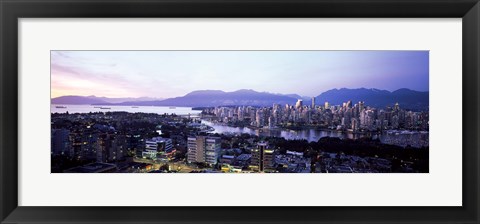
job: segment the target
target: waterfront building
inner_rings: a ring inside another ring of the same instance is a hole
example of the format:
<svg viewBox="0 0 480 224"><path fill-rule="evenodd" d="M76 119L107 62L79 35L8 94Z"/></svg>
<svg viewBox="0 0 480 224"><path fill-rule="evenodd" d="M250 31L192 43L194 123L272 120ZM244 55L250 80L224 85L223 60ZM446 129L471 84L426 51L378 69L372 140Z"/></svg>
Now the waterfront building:
<svg viewBox="0 0 480 224"><path fill-rule="evenodd" d="M268 126L269 128L273 128L275 125L275 120L273 116L269 116L268 119Z"/></svg>
<svg viewBox="0 0 480 224"><path fill-rule="evenodd" d="M351 124L352 130L355 131L353 132L358 131L359 127L358 122L356 118L352 118L354 119L351 119Z"/></svg>

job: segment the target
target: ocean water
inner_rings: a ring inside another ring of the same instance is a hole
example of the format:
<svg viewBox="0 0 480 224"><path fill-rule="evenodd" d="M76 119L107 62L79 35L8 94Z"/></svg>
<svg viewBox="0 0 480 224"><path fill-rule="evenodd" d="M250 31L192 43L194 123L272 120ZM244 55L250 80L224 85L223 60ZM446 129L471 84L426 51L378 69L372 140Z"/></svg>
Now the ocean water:
<svg viewBox="0 0 480 224"><path fill-rule="evenodd" d="M68 113L78 113L101 112L120 112L139 113L137 112L146 113L166 114L187 115L196 115L200 114L201 110L193 110L189 107L172 107L150 106L118 106L110 105L106 106L92 105L73 105L61 104L63 105L55 104L51 104L51 113L66 113L68 110ZM66 108L59 108L64 107Z"/></svg>

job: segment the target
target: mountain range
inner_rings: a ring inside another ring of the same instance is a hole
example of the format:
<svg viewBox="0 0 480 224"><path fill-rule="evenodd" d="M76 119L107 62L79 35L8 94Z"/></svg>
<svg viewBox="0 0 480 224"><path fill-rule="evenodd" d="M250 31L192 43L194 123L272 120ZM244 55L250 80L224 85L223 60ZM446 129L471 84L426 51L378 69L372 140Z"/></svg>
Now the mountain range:
<svg viewBox="0 0 480 224"><path fill-rule="evenodd" d="M366 105L378 108L383 108L394 105L395 103L399 103L400 107L412 110L428 110L429 106L429 92L424 92L416 91L404 88L391 92L386 90L372 89L361 88L357 89L351 89L343 88L341 89L333 89L325 92L317 96L316 99L317 103L329 102L330 105L340 105L344 102L351 100L353 104L357 103L360 101L364 101Z"/></svg>
<svg viewBox="0 0 480 224"><path fill-rule="evenodd" d="M283 105L288 104L292 105L296 103L298 99L302 99L306 105L311 105L311 97L307 97L296 94L277 94L243 89L231 92L227 92L219 90L199 90L188 93L184 96L165 99L145 98L111 98L90 96L86 97L82 96L65 96L52 99L52 104L83 104L106 105L150 106L174 106L197 107L230 106L236 105L237 106L272 106L274 103ZM391 106L398 102L402 108L414 110L428 110L429 102L429 92L423 92L406 89L400 89L392 92L385 90L360 88L354 89L341 88L326 91L315 97L316 104L320 105L327 101L331 105L340 105L344 102L351 100L353 104L364 101L366 105L378 108L384 108L387 106Z"/></svg>
<svg viewBox="0 0 480 224"><path fill-rule="evenodd" d="M219 90L204 90L194 91L184 96L166 99L161 101L146 101L139 104L135 102L124 102L119 105L143 105L166 106L177 106L200 107L225 106L231 106L236 105L240 106L244 105L259 106L270 106L275 103L282 104L291 104L296 102L297 98L285 95L275 94L264 92L259 92L252 90L243 89L231 92L226 92Z"/></svg>

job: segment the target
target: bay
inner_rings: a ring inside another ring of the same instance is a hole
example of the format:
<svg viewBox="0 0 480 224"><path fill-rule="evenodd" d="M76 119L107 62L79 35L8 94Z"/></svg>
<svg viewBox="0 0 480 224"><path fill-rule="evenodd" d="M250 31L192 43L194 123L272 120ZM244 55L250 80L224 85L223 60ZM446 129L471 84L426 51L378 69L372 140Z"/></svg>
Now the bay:
<svg viewBox="0 0 480 224"><path fill-rule="evenodd" d="M189 107L173 107L151 106L128 106L106 105L102 106L98 105L75 105L61 104L63 105L51 104L51 113L66 113L68 110L68 113L78 113L101 112L113 112L146 113L164 114L189 115L197 115L202 112L199 110L193 110Z"/></svg>
<svg viewBox="0 0 480 224"><path fill-rule="evenodd" d="M234 127L203 120L202 123L215 129L210 133L229 134L247 134L261 136L282 137L288 140L302 140L304 139L310 142L315 142L324 137L334 137L344 139L358 139L364 137L370 137L373 139L378 139L383 143L405 147L408 145L419 148L424 146L428 146L429 134L428 132L399 131L395 130L385 131L379 133L370 134L366 133L350 133L333 130L317 130L312 128L308 128L301 130L277 129L254 129L247 127Z"/></svg>

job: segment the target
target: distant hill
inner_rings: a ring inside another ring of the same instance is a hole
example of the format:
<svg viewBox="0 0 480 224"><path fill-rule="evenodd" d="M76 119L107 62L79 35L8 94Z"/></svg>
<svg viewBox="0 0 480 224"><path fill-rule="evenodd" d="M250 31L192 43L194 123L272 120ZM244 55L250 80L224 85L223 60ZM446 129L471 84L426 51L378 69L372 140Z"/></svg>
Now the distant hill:
<svg viewBox="0 0 480 224"><path fill-rule="evenodd" d="M163 100L163 98L142 97L136 98L114 98L100 97L96 97L96 98L113 104L125 102L129 101L130 102L148 101L161 100Z"/></svg>
<svg viewBox="0 0 480 224"><path fill-rule="evenodd" d="M89 104L104 105L115 104L124 102L128 101L133 102L143 101L156 100L160 100L162 99L146 97L134 98L109 98L105 97L87 96L60 96L62 97L52 98L50 103L55 104Z"/></svg>
<svg viewBox="0 0 480 224"><path fill-rule="evenodd" d="M60 96L62 97L53 98L51 99L51 103L54 104L109 104L109 103L105 101L94 97L76 96Z"/></svg>
<svg viewBox="0 0 480 224"><path fill-rule="evenodd" d="M298 99L304 99L304 105L310 105L311 101L310 97L301 96L297 94L276 94L245 89L241 89L233 92L227 92L219 90L201 90L190 92L184 96L166 99L144 98L112 98L89 96L65 96L52 99L52 104L84 104L107 105L146 106L174 106L197 107L230 106L266 106L270 107L274 104L279 104L283 105L287 104L294 105ZM421 92L408 89L400 89L392 92L385 90L360 88L358 89L351 89L343 88L329 90L321 94L316 97L316 105L323 105L326 101L333 105L340 105L344 102L351 100L353 104L364 101L365 105L380 108L391 106L398 102L401 108L413 110L428 110L429 104L429 92Z"/></svg>
<svg viewBox="0 0 480 224"><path fill-rule="evenodd" d="M242 105L259 106L271 106L275 103L282 104L294 104L297 100L297 98L284 95L281 95L264 92L259 92L252 90L243 89L231 92L226 92L219 90L200 90L189 93L184 96L180 97L171 98L160 101L129 102L120 103L122 105L135 105L144 106L148 105L159 106L176 106L199 107L222 106Z"/></svg>
<svg viewBox="0 0 480 224"><path fill-rule="evenodd" d="M372 89L361 88L357 89L351 89L344 88L340 89L332 89L321 94L316 97L316 103L321 104L328 101L330 105L340 105L344 102L351 100L353 104L358 103L360 101L364 101L366 105L378 108L384 108L388 106L392 106L398 102L401 108L413 110L428 110L429 104L429 92L424 92L416 91L404 88L391 92L386 90Z"/></svg>

